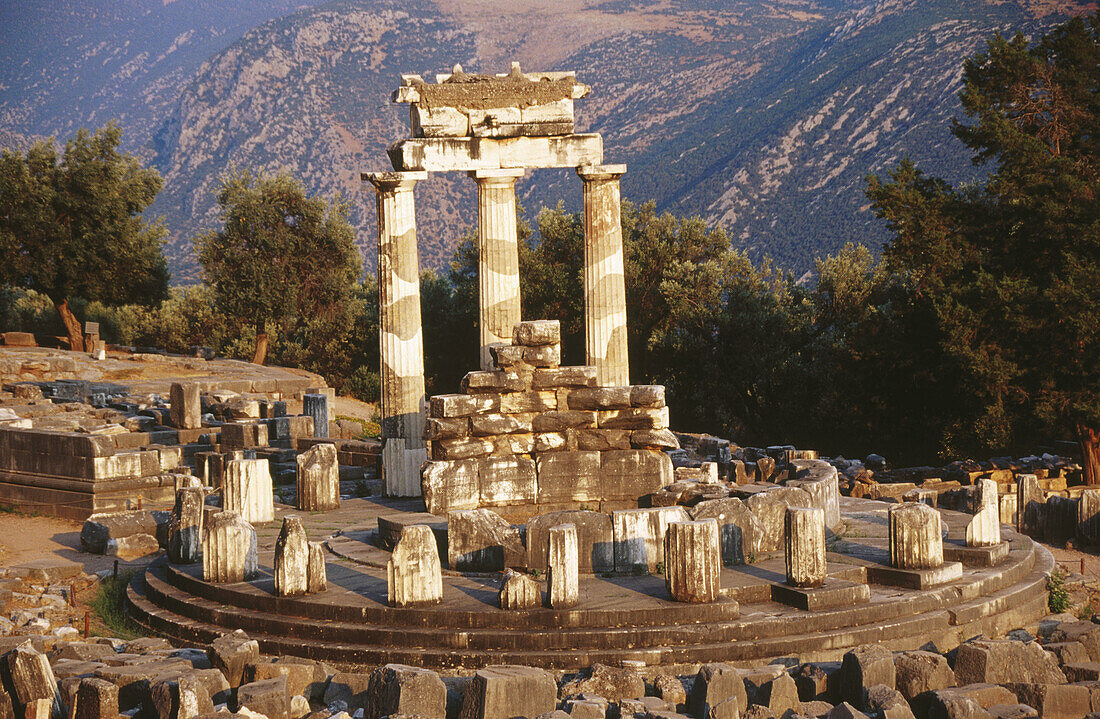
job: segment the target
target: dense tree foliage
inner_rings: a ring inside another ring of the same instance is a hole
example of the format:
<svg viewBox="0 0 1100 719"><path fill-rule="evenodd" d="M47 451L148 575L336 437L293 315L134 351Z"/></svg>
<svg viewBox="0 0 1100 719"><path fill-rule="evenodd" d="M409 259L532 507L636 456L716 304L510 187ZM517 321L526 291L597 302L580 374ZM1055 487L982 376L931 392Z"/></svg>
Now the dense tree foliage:
<svg viewBox="0 0 1100 719"><path fill-rule="evenodd" d="M905 162L884 182L871 177L868 191L877 213L888 221L895 236L884 252L888 266L910 290L913 302L934 318L934 337L948 365L960 372L954 433L988 447L1004 446L1025 433L1074 433L1082 447L1089 483L1100 482L1100 213L1100 15L1074 19L1032 45L1023 36L992 38L986 51L966 62L961 100L970 122L956 123L953 132L974 154L974 162L991 167L986 182L974 187L953 187Z"/></svg>
<svg viewBox="0 0 1100 719"><path fill-rule="evenodd" d="M354 243L354 232L346 218L346 207L341 201L307 197L301 183L286 173L254 176L249 171L234 171L223 178L217 201L222 209L223 229L202 234L195 241L206 281L213 289L218 308L239 325L251 325L256 339L253 362L264 363L271 331L280 340L300 331L316 340L316 327L346 325L348 304L361 271L361 259Z"/></svg>
<svg viewBox="0 0 1100 719"><path fill-rule="evenodd" d="M121 133L116 125L110 124L92 133L83 129L67 142L59 158L53 139L36 142L24 152L7 149L0 152L0 283L34 290L47 296L57 309L73 349L83 348L82 329L69 303L77 299L115 304L159 302L167 292L168 273L160 244L167 231L159 222L149 223L141 216L161 188L161 177L153 170L142 167L138 159L118 151Z"/></svg>

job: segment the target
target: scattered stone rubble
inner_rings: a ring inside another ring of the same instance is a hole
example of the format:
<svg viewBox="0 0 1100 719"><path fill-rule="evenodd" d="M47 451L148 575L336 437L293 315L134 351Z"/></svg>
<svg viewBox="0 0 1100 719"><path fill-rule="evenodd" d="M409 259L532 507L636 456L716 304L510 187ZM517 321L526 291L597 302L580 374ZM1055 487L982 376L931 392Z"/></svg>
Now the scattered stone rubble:
<svg viewBox="0 0 1100 719"><path fill-rule="evenodd" d="M114 372L88 372L95 363L82 353L39 349L15 350L0 348L0 371L9 363L41 367L40 373L6 373L0 391L0 503L17 504L41 513L81 520L90 515L140 509L171 509L178 489L190 474L221 497L230 463L241 460L261 460L278 489L275 498L294 504L299 491L298 475L307 475L306 498L315 507L332 508L343 497L355 495L358 482L378 483L381 449L378 440L359 440L363 428L357 423L331 418L324 436L318 436L314 416L304 414L305 397L320 398L308 409L332 412L331 391L318 376L273 368L253 369L261 378L234 379L238 364L223 359L211 364L229 365L226 377L200 373L207 361L200 358L172 358L159 355L143 363L130 356L106 361L124 367ZM144 379L129 365L156 364L155 379ZM101 379L105 376L136 376L123 382ZM308 454L306 462L299 469L298 453ZM74 379L76 373L100 379ZM122 552L141 552L141 545Z"/></svg>
<svg viewBox="0 0 1100 719"><path fill-rule="evenodd" d="M124 640L22 632L0 637L0 678L8 691L0 694L0 716L68 717L115 719L120 715L187 719L221 717L300 719L407 717L471 719L561 718L592 719L764 719L944 717L950 719L1026 718L1075 719L1100 717L1100 625L1054 614L1039 622L1037 637L1021 630L1000 641L977 636L946 655L929 649L895 652L878 645L857 646L836 662L787 662L748 667L709 663L687 673L596 664L581 673L554 673L538 668L510 665L488 666L467 676L441 678L435 671L397 664L343 671L312 659L262 656L258 643L240 630L218 637L207 649L175 648L162 639Z"/></svg>

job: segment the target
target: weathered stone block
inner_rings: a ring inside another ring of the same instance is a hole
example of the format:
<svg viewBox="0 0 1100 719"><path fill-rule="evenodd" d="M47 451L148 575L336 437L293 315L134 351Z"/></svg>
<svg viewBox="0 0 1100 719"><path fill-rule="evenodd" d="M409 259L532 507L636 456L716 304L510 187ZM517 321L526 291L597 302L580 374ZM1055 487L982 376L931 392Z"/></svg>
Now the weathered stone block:
<svg viewBox="0 0 1100 719"><path fill-rule="evenodd" d="M507 393L500 396L500 412L505 413L539 413L558 409L557 396L553 391L532 391L528 392L519 392Z"/></svg>
<svg viewBox="0 0 1100 719"><path fill-rule="evenodd" d="M447 692L445 685L436 672L425 669L398 664L388 664L374 670L370 675L365 712L366 719L378 719L389 716L414 716L426 719L445 719Z"/></svg>
<svg viewBox="0 0 1100 719"><path fill-rule="evenodd" d="M434 441L467 437L470 432L470 423L468 417L450 418L438 418L430 417L426 419L424 440Z"/></svg>
<svg viewBox="0 0 1100 719"><path fill-rule="evenodd" d="M108 541L136 534L156 535L157 523L152 513L145 510L137 510L115 513L100 513L91 515L83 524L80 536L81 547L84 551L95 554L103 554L106 550Z"/></svg>
<svg viewBox="0 0 1100 719"><path fill-rule="evenodd" d="M297 486L298 508L303 511L332 511L340 507L339 465L336 447L332 444L318 444L298 454L296 459L297 473L296 478Z"/></svg>
<svg viewBox="0 0 1100 719"><path fill-rule="evenodd" d="M692 715L700 719L735 719L748 707L748 699L744 680L735 668L726 664L703 664L696 676L688 700L688 709Z"/></svg>
<svg viewBox="0 0 1100 719"><path fill-rule="evenodd" d="M448 560L450 568L457 571L486 572L499 571L509 567L523 567L526 563L526 553L517 527L511 525L496 513L486 509L452 511L448 515Z"/></svg>
<svg viewBox="0 0 1100 719"><path fill-rule="evenodd" d="M602 451L625 450L631 449L631 431L623 429L578 429L570 431L575 439L578 449L582 451Z"/></svg>
<svg viewBox="0 0 1100 719"><path fill-rule="evenodd" d="M46 655L35 649L29 640L10 650L0 658L0 678L3 682L3 686L11 691L14 707L17 713L29 712L28 707L41 700L46 704L47 718L51 715L56 719L62 715L62 708L56 680Z"/></svg>
<svg viewBox="0 0 1100 719"><path fill-rule="evenodd" d="M270 719L289 719L290 709L290 696L285 675L242 685L237 689L236 698L237 710L244 708L263 715Z"/></svg>
<svg viewBox="0 0 1100 719"><path fill-rule="evenodd" d="M395 607L419 606L436 604L442 601L442 585L441 566L436 542L430 527L423 525L414 525L404 529L387 565L387 581L389 604Z"/></svg>
<svg viewBox="0 0 1100 719"><path fill-rule="evenodd" d="M1066 683L1065 675L1058 666L1055 657L1036 643L1025 643L1007 639L1003 640L973 640L959 646L954 667L957 683L961 685L984 683Z"/></svg>
<svg viewBox="0 0 1100 719"><path fill-rule="evenodd" d="M533 374L532 387L537 390L565 388L590 387L596 387L596 368L591 366L573 366L571 367L547 368L536 369Z"/></svg>
<svg viewBox="0 0 1100 719"><path fill-rule="evenodd" d="M630 432L630 443L632 447L642 449L680 449L680 443L672 432L667 429L641 429Z"/></svg>
<svg viewBox="0 0 1100 719"><path fill-rule="evenodd" d="M442 460L451 461L481 457L487 456L494 451L494 445L491 440L481 437L465 437L461 438L439 440L431 442L432 450L432 459L438 461Z"/></svg>
<svg viewBox="0 0 1100 719"><path fill-rule="evenodd" d="M569 392L567 400L569 410L608 410L629 409L631 405L631 397L632 387L625 386L607 387L576 389Z"/></svg>
<svg viewBox="0 0 1100 719"><path fill-rule="evenodd" d="M509 569L505 573L502 579L499 595L499 605L502 610L524 610L535 609L542 605L540 584L532 578Z"/></svg>
<svg viewBox="0 0 1100 719"><path fill-rule="evenodd" d="M697 520L712 519L716 521L720 538L722 562L729 566L744 564L749 556L754 554L759 543L758 536L763 530L756 516L739 498L725 498L700 502L690 512L693 519Z"/></svg>
<svg viewBox="0 0 1100 719"><path fill-rule="evenodd" d="M597 428L597 415L595 411L572 410L555 410L534 415L532 425L535 432L560 432L568 429Z"/></svg>
<svg viewBox="0 0 1100 719"><path fill-rule="evenodd" d="M603 498L604 494L600 470L600 453L592 451L574 451L576 452L539 454L536 458L537 488L537 500L539 504L549 504L565 502L575 502L598 501Z"/></svg>
<svg viewBox="0 0 1100 719"><path fill-rule="evenodd" d="M904 651L894 655L896 687L908 701L924 693L955 686L956 677L946 658L942 655L926 651Z"/></svg>
<svg viewBox="0 0 1100 719"><path fill-rule="evenodd" d="M896 683L896 672L892 652L880 645L863 645L847 652L844 656L842 662L841 698L855 706L866 707L866 690L875 685L884 685L893 689Z"/></svg>
<svg viewBox="0 0 1100 719"><path fill-rule="evenodd" d="M568 510L537 515L527 522L528 567L545 571L547 567L546 560L548 549L550 527L563 524L573 525L577 532L579 571L587 573L600 573L614 571L614 535L611 518L606 513L581 510Z"/></svg>
<svg viewBox="0 0 1100 719"><path fill-rule="evenodd" d="M151 702L155 708L158 719L190 719L214 712L214 706L207 687L195 677L185 675L172 679L163 680L153 685L150 692Z"/></svg>
<svg viewBox="0 0 1100 719"><path fill-rule="evenodd" d="M630 388L630 404L634 407L643 407L660 408L665 406L665 387L661 385L635 385Z"/></svg>
<svg viewBox="0 0 1100 719"><path fill-rule="evenodd" d="M503 665L487 667L476 671L473 678L468 685L462 706L461 719L515 719L519 717L533 718L553 711L557 703L557 685L552 674L544 670L532 667Z"/></svg>
<svg viewBox="0 0 1100 719"><path fill-rule="evenodd" d="M514 345L529 346L547 345L560 343L560 322L556 320L535 320L517 323L513 329L512 341Z"/></svg>
<svg viewBox="0 0 1100 719"><path fill-rule="evenodd" d="M529 389L527 381L518 372L506 370L498 370L494 371L478 371L467 373L459 385L463 393L475 394L484 393L498 393L523 391Z"/></svg>
<svg viewBox="0 0 1100 719"><path fill-rule="evenodd" d="M671 461L666 453L653 450L622 450L600 452L600 475L602 479L603 499L612 500L636 500L672 483L673 479L673 469Z"/></svg>
<svg viewBox="0 0 1100 719"><path fill-rule="evenodd" d="M1078 502L1078 512L1076 530L1076 536L1083 546L1093 546L1100 545L1100 490L1094 489L1087 489L1081 493Z"/></svg>
<svg viewBox="0 0 1100 719"><path fill-rule="evenodd" d="M614 551L616 571L626 573L655 572L657 564L664 564L664 540L668 525L672 522L691 521L686 511L680 506L643 509L613 511L612 518L615 539Z"/></svg>
<svg viewBox="0 0 1100 719"><path fill-rule="evenodd" d="M534 415L530 413L522 413L518 414L493 414L475 415L470 418L471 434L477 437L532 432L532 422Z"/></svg>
<svg viewBox="0 0 1100 719"><path fill-rule="evenodd" d="M598 427L606 429L649 429L653 430L666 429L669 423L669 414L667 406L658 409L641 407L628 409L602 410L598 412Z"/></svg>
<svg viewBox="0 0 1100 719"><path fill-rule="evenodd" d="M785 537L785 516L787 506L809 508L814 506L812 497L803 489L792 487L774 487L767 491L754 493L745 499L744 503L756 518L758 531L752 549L758 554L783 550Z"/></svg>
<svg viewBox="0 0 1100 719"><path fill-rule="evenodd" d="M84 677L79 680L71 712L72 719L113 719L119 716L119 690L116 685L108 681L93 677Z"/></svg>
<svg viewBox="0 0 1100 719"><path fill-rule="evenodd" d="M437 515L443 515L452 510L477 508L480 503L480 493L478 464L477 460L460 460L456 461L433 461L426 464L422 473L421 488L427 511Z"/></svg>
<svg viewBox="0 0 1100 719"><path fill-rule="evenodd" d="M478 475L480 506L504 506L535 503L537 494L536 470L535 463L532 459L522 456L489 458L480 463Z"/></svg>
<svg viewBox="0 0 1100 719"><path fill-rule="evenodd" d="M259 655L259 643L248 637L246 633L241 630L236 630L213 640L207 652L211 665L216 669L220 670L231 687L237 687L241 684L247 664L255 663Z"/></svg>
<svg viewBox="0 0 1100 719"><path fill-rule="evenodd" d="M174 427L185 429L196 429L201 427L201 413L200 388L197 383L187 382L185 383L172 383L170 390L170 421Z"/></svg>
<svg viewBox="0 0 1100 719"><path fill-rule="evenodd" d="M469 395L465 394L453 394L449 395L435 395L430 398L430 417L443 418L468 417L472 415L496 412L500 411L500 394Z"/></svg>

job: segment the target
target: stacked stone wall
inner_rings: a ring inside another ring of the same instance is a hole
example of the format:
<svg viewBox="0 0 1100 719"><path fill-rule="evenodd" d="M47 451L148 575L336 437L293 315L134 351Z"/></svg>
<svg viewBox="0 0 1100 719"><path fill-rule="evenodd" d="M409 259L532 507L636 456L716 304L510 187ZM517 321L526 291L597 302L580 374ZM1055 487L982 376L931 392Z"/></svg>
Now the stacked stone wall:
<svg viewBox="0 0 1100 719"><path fill-rule="evenodd" d="M422 489L428 511L441 516L454 509L509 508L508 515L525 517L547 512L583 508L607 511L638 506L638 500L673 482L671 461L662 450L679 446L669 427L663 386L596 387L596 369L588 366L560 366L560 332L557 320L517 323L511 344L491 347L495 369L468 373L461 383L462 394L432 396L426 431L431 456L422 473Z"/></svg>

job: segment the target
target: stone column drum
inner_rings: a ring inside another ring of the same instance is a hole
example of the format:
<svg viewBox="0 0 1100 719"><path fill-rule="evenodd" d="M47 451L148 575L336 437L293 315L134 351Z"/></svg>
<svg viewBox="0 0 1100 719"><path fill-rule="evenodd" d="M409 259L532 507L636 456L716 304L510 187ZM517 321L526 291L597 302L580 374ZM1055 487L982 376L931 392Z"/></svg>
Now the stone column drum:
<svg viewBox="0 0 1100 719"><path fill-rule="evenodd" d="M889 509L888 516L890 561L892 566L899 569L931 569L943 566L942 521L938 510L922 503L906 502Z"/></svg>
<svg viewBox="0 0 1100 719"><path fill-rule="evenodd" d="M223 509L238 512L245 521L255 524L273 521L274 517L272 480L269 469L269 461L265 459L246 459L232 460L227 464L223 490Z"/></svg>
<svg viewBox="0 0 1100 719"><path fill-rule="evenodd" d="M576 172L583 179L584 215L584 258L583 279L585 306L585 333L586 365L596 366L598 386L626 386L630 384L628 357L625 286L619 181L626 170L626 165L590 165L577 168Z"/></svg>
<svg viewBox="0 0 1100 719"><path fill-rule="evenodd" d="M303 414L313 418L314 425L313 438L329 438L329 420L328 397L324 394L307 394L303 394Z"/></svg>
<svg viewBox="0 0 1100 719"><path fill-rule="evenodd" d="M714 518L689 522L674 522L669 524L666 536L665 563L666 586L673 599L678 602L707 603L716 601L720 593L720 547L718 525Z"/></svg>
<svg viewBox="0 0 1100 719"><path fill-rule="evenodd" d="M325 443L316 445L297 455L297 494L298 508L303 511L330 511L340 508L340 491L338 457L335 445Z"/></svg>
<svg viewBox="0 0 1100 719"><path fill-rule="evenodd" d="M471 171L468 175L478 183L478 254L480 365L482 370L496 369L488 347L494 343L511 343L513 326L521 321L521 308L515 188L515 181L526 173L524 169L488 169Z"/></svg>
<svg viewBox="0 0 1100 719"><path fill-rule="evenodd" d="M549 607L555 609L564 609L576 606L579 601L579 568L578 545L576 527L570 524L551 527L549 531L548 562L548 585L547 602Z"/></svg>
<svg viewBox="0 0 1100 719"><path fill-rule="evenodd" d="M196 487L185 487L177 490L169 527L168 552L169 561L176 563L194 563L198 561L201 548L204 499L203 489Z"/></svg>
<svg viewBox="0 0 1100 719"><path fill-rule="evenodd" d="M258 550L255 529L235 511L223 511L214 515L204 533L203 548L203 577L206 582L229 583L247 581L256 575L258 568Z"/></svg>
<svg viewBox="0 0 1100 719"><path fill-rule="evenodd" d="M307 593L312 594L327 590L327 571L325 561L325 552L323 544L319 542L310 542L308 549L307 582Z"/></svg>
<svg viewBox="0 0 1100 719"><path fill-rule="evenodd" d="M419 467L427 458L424 432L426 407L421 309L413 188L417 182L427 178L427 172L390 172L365 175L377 190L380 313L381 395L382 412L381 427L384 491L387 496L404 497L421 496Z"/></svg>
<svg viewBox="0 0 1100 719"><path fill-rule="evenodd" d="M822 586L826 580L825 513L821 508L810 508L788 507L785 516L785 551L787 584L797 587L809 588Z"/></svg>
<svg viewBox="0 0 1100 719"><path fill-rule="evenodd" d="M436 541L431 528L425 525L413 525L404 528L387 565L387 577L388 599L391 606L400 607L431 605L442 601L442 583L441 564Z"/></svg>
<svg viewBox="0 0 1100 719"><path fill-rule="evenodd" d="M967 525L965 540L967 546L976 547L994 546L1001 543L1000 511L997 481L988 478L978 480L978 487L980 496L978 511Z"/></svg>
<svg viewBox="0 0 1100 719"><path fill-rule="evenodd" d="M305 530L299 517L292 515L284 517L282 528L275 544L274 561L274 578L275 592L277 596L295 596L307 594L308 588L309 545Z"/></svg>

